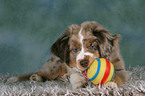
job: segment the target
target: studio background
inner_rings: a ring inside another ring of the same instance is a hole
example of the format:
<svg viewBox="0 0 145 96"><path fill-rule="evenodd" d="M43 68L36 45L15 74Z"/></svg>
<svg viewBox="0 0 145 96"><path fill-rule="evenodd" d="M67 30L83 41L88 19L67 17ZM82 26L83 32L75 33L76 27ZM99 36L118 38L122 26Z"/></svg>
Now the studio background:
<svg viewBox="0 0 145 96"><path fill-rule="evenodd" d="M13 74L20 73L22 74L25 73L33 72L42 67L45 62L49 59L50 53L49 49L54 42L62 35L64 31L69 25L74 24L80 24L85 21L96 21L102 25L109 30L113 34L121 34L121 38L120 43L121 53L125 61L127 67L145 66L145 7L145 0L87 0L0 0L0 73L4 74L9 73Z"/></svg>

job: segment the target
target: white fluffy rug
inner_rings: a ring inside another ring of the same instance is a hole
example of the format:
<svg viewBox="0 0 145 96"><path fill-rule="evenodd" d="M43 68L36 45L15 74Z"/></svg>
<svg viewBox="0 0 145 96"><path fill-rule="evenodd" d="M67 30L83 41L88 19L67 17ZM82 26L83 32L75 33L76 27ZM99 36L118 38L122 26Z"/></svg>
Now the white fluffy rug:
<svg viewBox="0 0 145 96"><path fill-rule="evenodd" d="M27 81L14 83L12 84L7 82L6 79L13 75L9 74L6 75L0 74L0 96L20 96L18 95L25 96L36 96L40 95L45 96L52 95L50 96L63 95L69 96L72 95L76 95L74 96L82 95L91 96L89 95L110 96L145 96L145 67L130 67L132 68L128 68L128 71L131 76L131 80L122 86L123 87L118 88L114 86L115 84L108 85L102 86L96 86L90 83L87 84L89 85L85 88L77 89L72 89L72 88L69 82L57 81L47 81L42 83L38 82L33 82ZM110 87L107 87L108 86Z"/></svg>

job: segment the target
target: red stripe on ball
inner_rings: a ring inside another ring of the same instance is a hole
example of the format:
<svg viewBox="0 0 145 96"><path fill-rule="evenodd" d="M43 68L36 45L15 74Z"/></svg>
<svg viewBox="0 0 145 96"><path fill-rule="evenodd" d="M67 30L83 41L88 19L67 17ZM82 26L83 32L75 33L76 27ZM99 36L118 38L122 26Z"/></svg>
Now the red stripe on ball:
<svg viewBox="0 0 145 96"><path fill-rule="evenodd" d="M106 62L106 69L102 80L101 81L101 85L104 84L108 77L110 73L111 66L110 62L106 59L105 58Z"/></svg>

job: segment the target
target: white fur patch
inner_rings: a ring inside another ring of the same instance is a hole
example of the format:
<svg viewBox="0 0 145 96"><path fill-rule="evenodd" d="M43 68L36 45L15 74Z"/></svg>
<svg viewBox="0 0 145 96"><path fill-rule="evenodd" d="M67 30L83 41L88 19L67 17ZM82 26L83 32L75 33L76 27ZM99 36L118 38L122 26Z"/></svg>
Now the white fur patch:
<svg viewBox="0 0 145 96"><path fill-rule="evenodd" d="M10 77L7 81L11 83L14 83L18 81L20 79L16 76L12 77Z"/></svg>
<svg viewBox="0 0 145 96"><path fill-rule="evenodd" d="M77 61L82 58L84 58L84 54L83 41L83 35L81 34L82 30L82 27L79 33L80 41L80 42L82 46L81 48L81 52L79 53L77 57Z"/></svg>
<svg viewBox="0 0 145 96"><path fill-rule="evenodd" d="M70 82L73 88L76 89L80 88L87 82L85 78L79 73L74 73L70 75Z"/></svg>
<svg viewBox="0 0 145 96"><path fill-rule="evenodd" d="M83 37L82 33L82 29L81 27L79 34L80 40L81 46L82 44L81 50L76 59L77 67L79 70L78 62L79 60L84 59L86 55L93 57L95 55L89 52L85 52L83 45L84 47L83 42L84 35Z"/></svg>

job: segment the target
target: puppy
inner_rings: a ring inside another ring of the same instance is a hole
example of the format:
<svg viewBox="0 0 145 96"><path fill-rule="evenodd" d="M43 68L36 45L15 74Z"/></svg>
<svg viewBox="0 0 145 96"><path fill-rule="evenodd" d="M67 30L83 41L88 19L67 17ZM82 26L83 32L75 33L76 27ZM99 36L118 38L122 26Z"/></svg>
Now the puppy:
<svg viewBox="0 0 145 96"><path fill-rule="evenodd" d="M96 22L85 22L80 25L76 25L74 24L68 27L65 31L63 35L51 46L51 50L52 54L50 58L44 65L41 69L33 73L20 76L16 77L12 77L7 80L10 82L14 82L28 80L40 81L41 82L45 80L64 79L68 78L73 88L80 88L84 86L84 85L87 81L82 74L85 70L87 70L95 58L105 58L109 60L114 64L115 68L115 75L113 79L113 82L117 83L118 87L128 81L130 77L129 76L125 69L125 65L121 55L120 53L119 44L119 35L117 34L113 35L109 33L109 31Z"/></svg>

